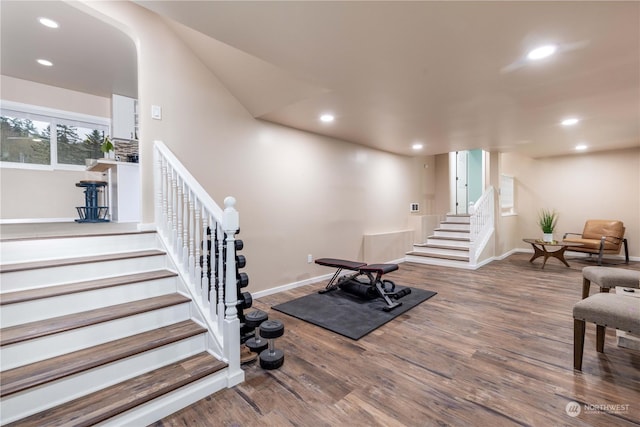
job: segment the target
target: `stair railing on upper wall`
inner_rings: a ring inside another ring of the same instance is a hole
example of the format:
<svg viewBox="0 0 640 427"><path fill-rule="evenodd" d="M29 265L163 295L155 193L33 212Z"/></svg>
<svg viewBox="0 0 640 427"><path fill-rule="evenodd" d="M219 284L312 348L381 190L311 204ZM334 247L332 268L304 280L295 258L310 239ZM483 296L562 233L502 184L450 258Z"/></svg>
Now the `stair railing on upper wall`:
<svg viewBox="0 0 640 427"><path fill-rule="evenodd" d="M161 141L154 141L154 170L155 220L159 234L170 254L210 331L214 346L220 351L219 356L229 364L228 387L244 381L244 373L240 367L240 324L237 308L237 297L235 236L239 230L239 215L234 206L236 201L232 196L224 199L224 212L167 147Z"/></svg>
<svg viewBox="0 0 640 427"><path fill-rule="evenodd" d="M494 201L494 188L490 186L470 209L470 252L469 260L472 265L476 265L479 257L482 251L485 247L495 228Z"/></svg>

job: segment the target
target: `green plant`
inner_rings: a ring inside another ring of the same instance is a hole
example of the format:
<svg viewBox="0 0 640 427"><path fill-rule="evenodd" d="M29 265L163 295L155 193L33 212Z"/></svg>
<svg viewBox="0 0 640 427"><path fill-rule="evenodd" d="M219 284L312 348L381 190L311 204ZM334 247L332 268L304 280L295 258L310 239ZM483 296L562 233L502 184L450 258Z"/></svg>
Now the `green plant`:
<svg viewBox="0 0 640 427"><path fill-rule="evenodd" d="M110 139L111 138L107 135L104 139L102 145L101 143L100 149L103 153L107 153L113 150L114 150L114 146Z"/></svg>
<svg viewBox="0 0 640 427"><path fill-rule="evenodd" d="M539 214L539 218L538 223L542 229L543 233L553 233L554 229L555 229L558 216L557 212L554 210L542 209Z"/></svg>

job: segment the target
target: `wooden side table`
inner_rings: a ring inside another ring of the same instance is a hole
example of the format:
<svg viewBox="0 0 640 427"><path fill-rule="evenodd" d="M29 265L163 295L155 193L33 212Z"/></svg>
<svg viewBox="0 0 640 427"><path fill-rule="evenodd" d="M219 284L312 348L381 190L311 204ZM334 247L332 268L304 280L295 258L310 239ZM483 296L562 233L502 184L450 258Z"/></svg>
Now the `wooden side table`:
<svg viewBox="0 0 640 427"><path fill-rule="evenodd" d="M548 258L552 257L558 259L568 267L569 265L564 257L564 254L568 247L575 246L582 246L581 243L566 242L560 241L547 242L537 239L523 239L524 242L531 244L534 250L534 253L530 261L531 262L540 257L545 257L542 266L543 269ZM558 247L559 249L552 251L548 251L546 247Z"/></svg>

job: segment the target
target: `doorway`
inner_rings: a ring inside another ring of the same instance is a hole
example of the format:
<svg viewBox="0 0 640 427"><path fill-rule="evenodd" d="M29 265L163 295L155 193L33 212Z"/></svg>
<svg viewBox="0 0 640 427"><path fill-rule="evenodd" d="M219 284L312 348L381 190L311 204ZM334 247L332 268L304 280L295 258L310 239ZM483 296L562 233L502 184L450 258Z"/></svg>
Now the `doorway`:
<svg viewBox="0 0 640 427"><path fill-rule="evenodd" d="M483 151L479 149L474 150L460 151L450 153L451 175L452 183L451 212L460 215L465 215L469 213L469 206L474 204L481 196L484 188L483 175L484 162L483 161Z"/></svg>

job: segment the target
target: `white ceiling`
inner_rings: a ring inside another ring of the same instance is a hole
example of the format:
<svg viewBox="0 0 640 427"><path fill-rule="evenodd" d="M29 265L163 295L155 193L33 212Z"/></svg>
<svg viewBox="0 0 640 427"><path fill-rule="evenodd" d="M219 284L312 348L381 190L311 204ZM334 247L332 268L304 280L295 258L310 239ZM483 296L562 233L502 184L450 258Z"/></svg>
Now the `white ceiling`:
<svg viewBox="0 0 640 427"><path fill-rule="evenodd" d="M61 1L16 1L0 0L0 73L5 75L110 98L113 93L137 98L137 59L134 43L128 36L111 26ZM57 29L46 28L38 22L39 17L47 17L56 21L61 26ZM42 67L35 62L38 58L48 59L54 63L54 67Z"/></svg>
<svg viewBox="0 0 640 427"><path fill-rule="evenodd" d="M135 2L165 17L168 23L239 100L254 117L406 155L442 153L455 150L481 148L488 150L516 151L536 158L573 153L577 143L586 143L590 151L640 146L640 2L406 2L394 1L351 2L139 1ZM2 0L2 74L7 61L14 61L7 49L35 56L36 29L29 36L15 37L12 32L26 28L26 14L13 11L22 8ZM75 11L69 28L83 32L74 36L75 44L84 39L88 45L87 57L113 50L106 31L95 39L77 22L92 19ZM532 47L550 43L559 45L558 55L530 64L522 59ZM64 88L91 77L87 68L76 66L62 73L67 80L53 83ZM36 81L27 70L35 67L32 58L8 74ZM56 54L71 51L67 42L48 40L48 50ZM561 119L570 116L581 117L581 122L570 129L558 125ZM117 62L123 69L136 62L126 51ZM326 111L336 115L335 123L323 124L317 118ZM410 147L415 142L424 143L424 149L416 154ZM104 78L94 86L118 86ZM52 7L59 2L43 2ZM135 83L135 70L129 75Z"/></svg>

